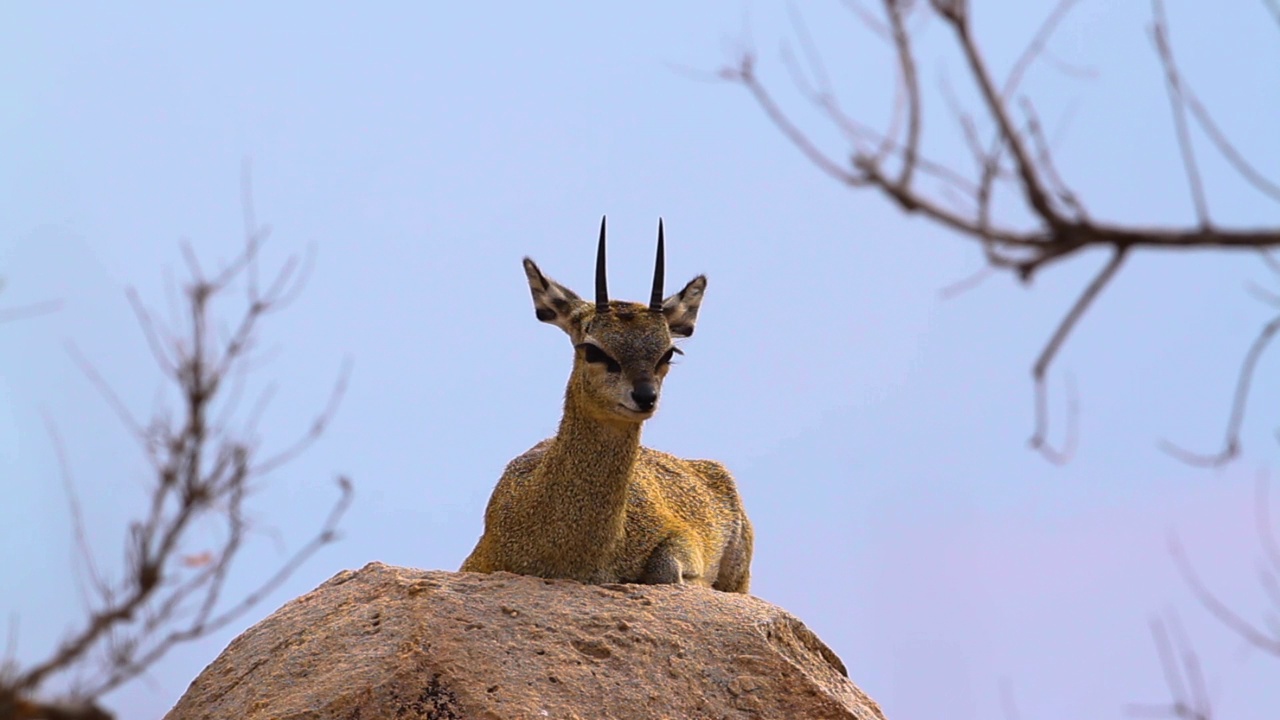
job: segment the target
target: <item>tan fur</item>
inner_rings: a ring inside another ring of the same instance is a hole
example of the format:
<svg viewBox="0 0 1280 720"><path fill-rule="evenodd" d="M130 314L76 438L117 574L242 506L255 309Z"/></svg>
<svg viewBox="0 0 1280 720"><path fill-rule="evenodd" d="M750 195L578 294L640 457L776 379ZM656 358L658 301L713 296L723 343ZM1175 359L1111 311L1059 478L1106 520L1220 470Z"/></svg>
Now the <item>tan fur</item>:
<svg viewBox="0 0 1280 720"><path fill-rule="evenodd" d="M479 572L505 571L551 578L569 578L588 583L691 583L733 592L748 593L753 534L731 474L720 463L708 460L685 460L640 445L641 425L656 409L656 404L646 410L631 392L645 385L658 392L667 371L673 336L691 335L707 280L701 275L664 301L661 312L636 303L611 301L609 312L597 316L596 307L547 277L526 257L525 266L539 319L565 329L576 349L565 397L564 414L557 433L510 462L492 494L485 515L485 532L460 570ZM606 354L612 363L588 360L589 345Z"/></svg>

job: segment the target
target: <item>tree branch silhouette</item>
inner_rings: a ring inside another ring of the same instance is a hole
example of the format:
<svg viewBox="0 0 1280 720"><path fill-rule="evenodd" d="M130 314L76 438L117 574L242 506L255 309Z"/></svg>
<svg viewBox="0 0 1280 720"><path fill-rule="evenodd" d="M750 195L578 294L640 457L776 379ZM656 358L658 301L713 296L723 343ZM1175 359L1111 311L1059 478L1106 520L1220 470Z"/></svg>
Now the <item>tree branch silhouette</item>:
<svg viewBox="0 0 1280 720"><path fill-rule="evenodd" d="M71 718L93 720L112 717L97 703L104 694L138 677L175 646L215 632L248 612L323 547L338 539L337 528L353 497L351 481L337 477L337 499L313 536L254 588L240 597L227 596L227 580L252 528L247 513L247 499L274 472L297 457L320 437L343 396L351 363L344 363L327 403L303 433L277 453L264 455L256 424L269 392L246 415L239 412L236 378L243 378L265 318L287 308L305 283L308 264L293 256L262 286L259 281L259 254L269 230L255 222L245 171L245 246L226 267L207 275L189 245L181 246L189 278L183 287L184 325L177 334L159 325L134 291L128 297L156 362L178 398L176 412L160 409L146 424L134 419L103 377L72 347L72 356L136 440L152 469L146 506L124 532L125 568L118 576L108 576L94 562L86 540L82 517L62 439L49 424L67 490L78 553L89 577L90 607L86 616L46 658L22 668L10 667L0 677L0 720L24 718ZM224 317L216 307L243 285L243 307L226 338L216 331ZM50 680L61 675L74 681L72 698L54 704L37 700ZM211 528L218 540L206 539Z"/></svg>
<svg viewBox="0 0 1280 720"><path fill-rule="evenodd" d="M1163 0L1153 0L1150 37L1162 70L1176 136L1197 220L1194 225L1143 225L1092 216L1080 189L1071 187L1058 172L1033 101L1020 89L1030 67L1046 57L1054 33L1076 4L1076 0L1059 0L1003 80L998 80L974 35L969 0L881 0L878 14L853 0L844 4L890 51L896 87L889 126L882 131L846 113L831 90L817 50L805 30L796 31L818 83L810 83L787 57L796 89L842 134L851 147L845 157L825 151L793 118L759 77L757 55L747 48L718 77L742 85L781 134L821 171L850 188L876 193L906 213L919 215L977 244L991 270L1007 272L1026 284L1042 271L1093 249L1104 249L1112 259L1085 287L1051 332L1033 366L1034 428L1029 444L1051 461L1063 462L1068 455L1045 442L1050 422L1045 383L1054 361L1099 294L1114 278L1133 251L1227 250L1263 253L1280 245L1280 226L1234 227L1211 223L1206 193L1189 132L1193 125L1203 132L1212 146L1249 185L1265 196L1280 202L1280 184L1253 165L1217 124L1177 66ZM974 159L975 169L968 174L931 157L920 127L933 120L920 89L917 36L907 19L914 13L943 24L980 102L972 115L944 93ZM1213 455L1176 454L1190 462L1219 465L1237 456L1244 401L1237 395L1224 450ZM1001 191L1013 197L1030 222L1022 225L994 212L993 199ZM1252 350L1237 384L1247 390L1256 359ZM1265 349L1274 330L1264 328L1253 349ZM980 138L979 123L992 128L989 141ZM1266 0L1269 10L1280 17L1275 0Z"/></svg>

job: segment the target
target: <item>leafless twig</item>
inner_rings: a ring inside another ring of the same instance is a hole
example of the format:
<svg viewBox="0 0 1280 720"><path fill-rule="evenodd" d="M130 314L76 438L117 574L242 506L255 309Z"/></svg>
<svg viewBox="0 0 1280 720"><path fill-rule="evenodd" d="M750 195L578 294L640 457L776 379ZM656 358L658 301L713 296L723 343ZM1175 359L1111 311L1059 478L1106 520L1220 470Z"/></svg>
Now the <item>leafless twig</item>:
<svg viewBox="0 0 1280 720"><path fill-rule="evenodd" d="M189 246L182 246L190 280L183 289L186 314L181 335L161 326L134 291L128 297L157 364L179 397L177 417L163 408L145 425L136 421L109 384L73 347L73 357L140 444L154 471L146 507L125 532L126 570L118 577L108 577L93 563L62 442L51 427L71 503L74 533L93 588L88 615L47 658L0 678L0 720L22 717L61 717L94 720L110 717L95 702L105 693L141 675L176 645L203 637L241 617L289 577L320 548L336 540L338 524L351 503L352 487L348 478L338 477L338 497L318 531L253 590L236 599L225 596L226 585L249 531L245 504L255 487L306 449L323 433L344 392L351 365L345 364L328 402L301 437L274 454L259 458L256 407L240 428L225 405L239 400L233 379L241 376L265 317L288 306L305 282L307 263L291 257L265 286L259 281L258 254L267 233L254 218L245 169L245 247L225 268L207 274ZM72 704L50 705L33 700L51 677L91 671L89 679L81 681ZM230 335L218 335L215 306L241 280L245 288L244 311ZM209 527L220 527L220 539L211 547L190 547Z"/></svg>
<svg viewBox="0 0 1280 720"><path fill-rule="evenodd" d="M1162 0L1152 0L1153 11L1152 38L1166 75L1166 86L1174 119L1178 143L1198 220L1202 226L1207 228L1210 224L1208 207L1189 132L1186 117L1186 101L1181 80L1168 39L1168 26Z"/></svg>
<svg viewBox="0 0 1280 720"><path fill-rule="evenodd" d="M1207 455L1190 452L1166 440L1162 441L1160 446L1164 451L1188 464L1204 467L1218 467L1237 457L1240 449L1240 434L1246 414L1247 403L1251 393L1251 387L1258 363L1266 352L1280 328L1280 316L1276 316L1264 326L1251 344L1242 361L1233 396L1222 449L1217 453Z"/></svg>
<svg viewBox="0 0 1280 720"><path fill-rule="evenodd" d="M1169 612L1166 620L1153 618L1150 623L1153 640L1159 656L1167 687L1172 701L1166 704L1132 704L1128 709L1131 715L1143 717L1169 717L1181 720L1212 720L1212 711L1198 655L1192 647L1174 613Z"/></svg>
<svg viewBox="0 0 1280 720"><path fill-rule="evenodd" d="M1035 384L1035 425L1031 445L1044 453L1047 424L1043 379L1069 334L1132 250L1243 250L1264 252L1280 246L1280 226L1234 227L1210 225L1205 191L1191 145L1189 118L1202 128L1212 143L1245 180L1267 196L1280 200L1280 186L1254 167L1219 128L1177 68L1162 0L1154 0L1152 34L1173 111L1177 138L1199 220L1195 226L1139 225L1093 218L1086 211L1084 197L1060 177L1033 102L1019 90L1032 65L1050 54L1053 35L1076 5L1076 0L1059 0L1003 80L997 82L973 34L968 0L882 0L878 18L856 0L845 3L874 34L886 41L894 61L895 86L890 127L881 133L844 112L820 73L821 59L806 31L800 34L806 55L820 82L816 90L800 79L796 84L853 145L846 162L819 146L777 101L758 75L756 54L745 51L720 77L743 85L773 124L815 166L847 187L875 191L907 213L921 215L946 229L977 242L988 264L1029 283L1040 270L1075 257L1092 248L1108 248L1112 259L1086 287L1050 337L1032 367ZM962 110L944 85L944 94L977 164L974 180L926 156L921 129L927 114L920 88L917 40L905 18L917 10L947 27L980 100L977 111ZM998 187L1014 192L1031 221L1027 226L992 216L993 199ZM1234 456L1244 401L1238 396L1229 427L1228 457ZM945 183L935 195L916 179L922 175ZM1251 351L1242 381L1246 395L1256 353ZM978 126L995 128L990 143L978 139ZM1276 331L1265 327L1255 349ZM1011 108L1019 107L1027 122L1020 125ZM1263 0L1279 18L1280 10L1273 0ZM971 204L967 208L954 206L957 195ZM1046 452L1052 461L1061 454Z"/></svg>
<svg viewBox="0 0 1280 720"><path fill-rule="evenodd" d="M1068 455L1051 450L1046 443L1048 420L1045 381L1048 369L1075 326L1101 292L1117 273L1126 258L1127 248L1122 247L1116 249L1107 263L1086 287L1060 322L1033 365L1032 374L1036 396L1035 430L1030 441L1032 447L1042 452L1048 459L1060 463L1068 459Z"/></svg>
<svg viewBox="0 0 1280 720"><path fill-rule="evenodd" d="M944 300L951 300L977 287L993 274L993 268L987 265L945 286L939 290L939 297Z"/></svg>
<svg viewBox="0 0 1280 720"><path fill-rule="evenodd" d="M63 307L63 302L54 300L7 308L0 308L0 323L34 317L58 311Z"/></svg>
<svg viewBox="0 0 1280 720"><path fill-rule="evenodd" d="M1209 590L1194 569L1179 541L1174 535L1169 541L1169 551L1179 572L1200 604L1223 625L1252 645L1270 654L1280 657L1280 637L1251 623L1231 608L1215 594Z"/></svg>

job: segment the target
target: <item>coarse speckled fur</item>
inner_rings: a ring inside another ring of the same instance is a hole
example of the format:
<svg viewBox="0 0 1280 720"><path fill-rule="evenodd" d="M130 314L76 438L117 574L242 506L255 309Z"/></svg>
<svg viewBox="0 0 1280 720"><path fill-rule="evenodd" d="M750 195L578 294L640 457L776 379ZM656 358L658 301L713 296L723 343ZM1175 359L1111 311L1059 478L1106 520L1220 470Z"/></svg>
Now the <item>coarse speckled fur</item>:
<svg viewBox="0 0 1280 720"><path fill-rule="evenodd" d="M588 583L690 583L732 592L748 593L753 533L731 474L720 463L709 460L685 460L640 445L641 425L657 407L644 408L631 392L647 385L657 393L668 370L673 338L691 336L707 279L700 275L664 301L660 312L638 303L611 301L607 313L597 313L596 305L543 275L532 259L524 259L537 317L566 331L575 347L574 362L565 395L564 414L557 433L510 462L487 504L484 533L460 570L479 572L506 571L549 578L568 578Z"/></svg>

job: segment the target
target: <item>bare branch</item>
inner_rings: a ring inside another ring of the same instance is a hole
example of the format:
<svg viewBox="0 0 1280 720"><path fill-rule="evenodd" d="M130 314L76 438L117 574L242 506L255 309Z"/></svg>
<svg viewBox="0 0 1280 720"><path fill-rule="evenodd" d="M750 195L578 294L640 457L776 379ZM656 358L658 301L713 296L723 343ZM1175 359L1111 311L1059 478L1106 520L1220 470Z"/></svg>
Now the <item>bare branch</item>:
<svg viewBox="0 0 1280 720"><path fill-rule="evenodd" d="M1001 91L1001 96L1006 102L1013 97L1026 73L1039 57L1045 54L1047 44L1061 23L1079 0L1060 0L1043 23L1015 63Z"/></svg>
<svg viewBox="0 0 1280 720"><path fill-rule="evenodd" d="M1032 144L1035 148L1037 161L1053 189L1054 194L1064 207L1070 211L1076 221L1088 222L1088 215L1081 201L1060 176L1053 161L1050 146L1043 133L1041 124L1031 101L1023 97L1021 106L1028 119L1028 134Z"/></svg>
<svg viewBox="0 0 1280 720"><path fill-rule="evenodd" d="M1167 38L1167 24L1162 0L1152 0L1154 18L1151 33L1166 76L1166 85L1174 119L1177 137L1197 217L1202 227L1208 227L1210 223L1207 204L1186 121L1186 111L1181 82Z"/></svg>
<svg viewBox="0 0 1280 720"><path fill-rule="evenodd" d="M1207 688L1199 659L1190 642L1176 613L1170 612L1167 621L1176 644L1181 648L1181 662L1187 682L1189 698L1186 704L1192 711L1192 716L1197 720L1209 720L1212 715Z"/></svg>
<svg viewBox="0 0 1280 720"><path fill-rule="evenodd" d="M160 335L150 313L142 303L136 292L133 288L128 288L126 294L155 360L165 374L173 378L177 378L177 365L170 356L160 339ZM179 347L178 352L182 352Z"/></svg>
<svg viewBox="0 0 1280 720"><path fill-rule="evenodd" d="M1265 324L1254 340L1244 358L1238 376L1222 449L1218 453L1207 455L1189 452L1164 439L1160 445L1164 451L1186 463L1202 467L1217 467L1223 465L1236 457L1240 449L1240 434L1246 414L1247 403L1251 393L1251 386L1258 363L1268 348L1276 334L1280 329L1280 315Z"/></svg>
<svg viewBox="0 0 1280 720"><path fill-rule="evenodd" d="M1189 110L1202 129L1227 161L1249 182L1260 192L1280 202L1280 185L1266 177L1252 165L1226 136L1224 132L1219 128L1208 111L1186 83L1185 79L1179 77L1179 91L1183 106Z"/></svg>
<svg viewBox="0 0 1280 720"><path fill-rule="evenodd" d="M987 110L995 122L1015 161L1027 201L1042 219L1051 226L1057 226L1061 222L1044 189L1042 181L1020 135L1010 119L1001 95L996 92L992 78L972 37L966 14L959 12L940 12L952 27L975 81L986 104Z"/></svg>
<svg viewBox="0 0 1280 720"><path fill-rule="evenodd" d="M1212 712L1196 652L1188 640L1175 613L1169 610L1169 620L1151 619L1151 636L1156 645L1156 655L1160 656L1160 664L1171 699L1169 703L1152 704L1134 703L1126 708L1130 715L1141 717L1173 717L1180 720L1212 720Z"/></svg>
<svg viewBox="0 0 1280 720"><path fill-rule="evenodd" d="M1280 25L1280 0L1263 0L1263 3L1272 14L1277 24Z"/></svg>
<svg viewBox="0 0 1280 720"><path fill-rule="evenodd" d="M0 308L0 323L25 319L55 312L62 309L63 305L60 299L7 308Z"/></svg>
<svg viewBox="0 0 1280 720"><path fill-rule="evenodd" d="M97 679L81 686L82 708L96 709L96 698L145 672L175 645L216 632L264 599L322 547L337 540L337 527L351 502L352 486L345 477L338 479L340 495L319 531L252 592L238 598L225 598L224 587L250 529L244 504L257 483L315 442L335 413L351 370L347 360L326 405L301 438L274 456L258 458L257 422L265 403L254 406L245 424L235 420L247 360L262 318L289 305L305 282L309 263L291 257L265 289L258 286L257 255L266 232L257 231L251 207L246 208L246 238L243 251L225 268L210 276L187 244L182 247L190 280L184 288L186 312L181 336L161 327L133 290L127 295L158 365L178 392L180 412L160 408L145 427L136 421L110 386L73 345L68 351L130 431L140 440L155 473L144 512L128 526L125 539L126 570L118 577L108 578L93 564L79 504L60 440L50 424L68 492L76 543L96 592L86 617L45 660L0 678L0 720L6 720L6 698L42 713L28 717L97 717L93 715L66 715L30 700L51 677L98 666ZM214 306L233 283L245 281L248 304L233 333L220 340ZM188 554L192 536L211 525L220 527L219 541L195 554Z"/></svg>
<svg viewBox="0 0 1280 720"><path fill-rule="evenodd" d="M772 98L757 81L754 75L754 57L747 55L742 57L736 70L724 72L730 79L734 79L744 84L774 124L813 164L835 179L843 184L858 185L861 181L819 150L799 128L794 125Z"/></svg>
<svg viewBox="0 0 1280 720"><path fill-rule="evenodd" d="M1047 430L1047 401L1045 397L1045 377L1048 369L1075 325L1121 267L1127 255L1127 248L1122 247L1115 250L1107 263L1087 286L1063 318L1038 357L1032 368L1032 375L1036 390L1036 428L1030 440L1031 447L1049 453L1050 459L1063 459L1062 453L1052 453L1048 447L1045 434Z"/></svg>
<svg viewBox="0 0 1280 720"><path fill-rule="evenodd" d="M973 198L976 205L976 217L973 222L976 230L985 237L991 231L990 218L990 209L997 181L1008 180L1012 177L1001 165L1003 154L1003 145L1002 138L997 132L989 144L990 148L984 148L972 115L962 109L950 85L944 76L940 85L941 92L945 101L961 128L963 136L980 174L980 178ZM984 244L984 251L990 252L990 244Z"/></svg>
<svg viewBox="0 0 1280 720"><path fill-rule="evenodd" d="M995 272L994 267L986 265L975 272L944 287L939 290L939 297L943 300L950 300L975 288L981 284Z"/></svg>
<svg viewBox="0 0 1280 720"><path fill-rule="evenodd" d="M1049 423L1048 396L1047 382L1042 381L1033 385L1035 429L1029 445L1051 463L1057 465L1065 465L1073 458L1078 444L1079 432L1079 401L1072 376L1068 373L1065 380L1067 400L1066 425L1065 438L1061 448L1054 448L1047 440Z"/></svg>
<svg viewBox="0 0 1280 720"><path fill-rule="evenodd" d="M107 693L140 674L166 654L174 645L197 639L218 631L251 609L273 592L321 548L338 540L337 527L353 500L353 488L349 479L340 476L337 480L341 494L321 529L309 542L290 556L273 575L232 606L214 615L225 577L236 548L217 563L218 572L212 574L205 600L195 619L183 628L171 631L145 653L133 655L125 662L111 668L111 673L94 686L92 692L95 696Z"/></svg>
<svg viewBox="0 0 1280 720"><path fill-rule="evenodd" d="M344 395L353 367L353 361L348 357L343 363L325 408L314 418L310 429L290 446L274 455L269 457L253 467L252 471L254 475L266 475L295 459L320 437L335 414Z"/></svg>
<svg viewBox="0 0 1280 720"><path fill-rule="evenodd" d="M1178 704L1182 704L1187 694L1186 688L1178 666L1175 650L1164 623L1157 619L1153 619L1150 624L1154 642L1161 660L1161 664L1167 686Z"/></svg>
<svg viewBox="0 0 1280 720"><path fill-rule="evenodd" d="M723 78L743 84L776 128L815 166L847 187L871 189L907 213L916 214L978 244L989 266L1029 283L1038 272L1092 248L1108 248L1114 259L1084 291L1056 329L1034 366L1036 419L1031 446L1046 451L1047 393L1042 381L1047 368L1096 294L1118 270L1128 251L1139 248L1173 251L1202 250L1245 250L1258 252L1270 263L1269 249L1280 247L1280 227L1210 227L1206 197L1193 151L1186 115L1190 114L1232 166L1261 192L1280 200L1280 186L1266 178L1231 144L1182 77L1174 60L1162 0L1154 0L1155 16L1152 29L1174 115L1180 147L1200 222L1195 227L1144 225L1091 219L1079 194L1060 176L1036 106L1018 92L1034 63L1049 56L1049 42L1078 0L1059 0L1014 63L1002 85L996 82L972 34L968 0L929 0L927 7L949 27L981 100L975 117L958 106L945 82L942 89L977 167L971 179L943 164L929 161L921 144L923 115L916 44L906 16L921 5L895 0L882 0L883 21L875 18L856 0L845 3L893 52L895 88L890 126L883 134L845 113L829 88L820 57L803 23L793 22L820 88L811 88L801 72L793 71L795 84L845 136L852 147L848 166L823 150L783 111L755 74L755 55L744 54L738 68L720 73ZM993 217L996 193L1008 187L1018 194L1031 221L1027 227ZM1218 463L1233 456L1244 402L1238 398L1229 431L1228 451ZM919 173L944 182L940 191L921 190L913 180ZM981 141L977 128L989 121L996 129L990 142ZM1024 127L1015 123L1010 110L1016 101L1027 119ZM1249 356L1242 383L1247 388L1256 352ZM1265 331L1258 344L1263 346L1271 331ZM1050 451L1046 456L1059 459L1062 454ZM891 169L890 157L901 164Z"/></svg>
<svg viewBox="0 0 1280 720"><path fill-rule="evenodd" d="M1154 617L1150 622L1153 639L1159 656L1167 687L1172 699L1169 704L1151 705L1134 704L1127 707L1130 715L1147 717L1168 717L1183 720L1212 720L1212 713L1198 657L1181 627L1176 615L1170 610L1167 622Z"/></svg>
<svg viewBox="0 0 1280 720"><path fill-rule="evenodd" d="M1171 536L1169 540L1169 551L1181 575L1201 605L1222 624L1246 641L1267 653L1280 657L1280 638L1268 634L1245 619L1229 607L1208 589L1193 568L1176 536Z"/></svg>
<svg viewBox="0 0 1280 720"><path fill-rule="evenodd" d="M74 344L69 342L66 346L66 350L76 364L103 398L111 407L121 422L139 441L145 444L147 433L140 423L136 420L120 398L101 376L96 369L80 352Z"/></svg>
<svg viewBox="0 0 1280 720"><path fill-rule="evenodd" d="M794 2L788 1L787 6L788 14L794 30L804 53L807 64L817 83L819 93L829 98L832 94L832 86L824 64L816 48L802 15L799 11Z"/></svg>
<svg viewBox="0 0 1280 720"><path fill-rule="evenodd" d="M921 126L921 99L915 63L911 50L911 44L902 18L903 4L897 0L883 0L899 62L899 80L906 92L905 104L907 120L907 135L903 147L903 159L895 185L905 193L910 187L919 151L919 142ZM886 143L892 136L886 134Z"/></svg>
<svg viewBox="0 0 1280 720"><path fill-rule="evenodd" d="M858 0L843 0L846 7L871 31L887 42L891 42L892 38L888 27L869 10L863 7Z"/></svg>
<svg viewBox="0 0 1280 720"><path fill-rule="evenodd" d="M70 465L61 437L51 419L45 418L46 429L53 443L72 521L72 527L78 555L92 587L98 598L107 598L111 591L98 568L89 544L85 530L84 517L70 469Z"/></svg>
<svg viewBox="0 0 1280 720"><path fill-rule="evenodd" d="M252 188L251 162L247 158L242 162L241 187L245 248L243 255L247 260L246 277L246 289L250 304L256 303L260 296L259 291L258 269L256 261L257 251L269 233L269 229L259 224L256 218Z"/></svg>

